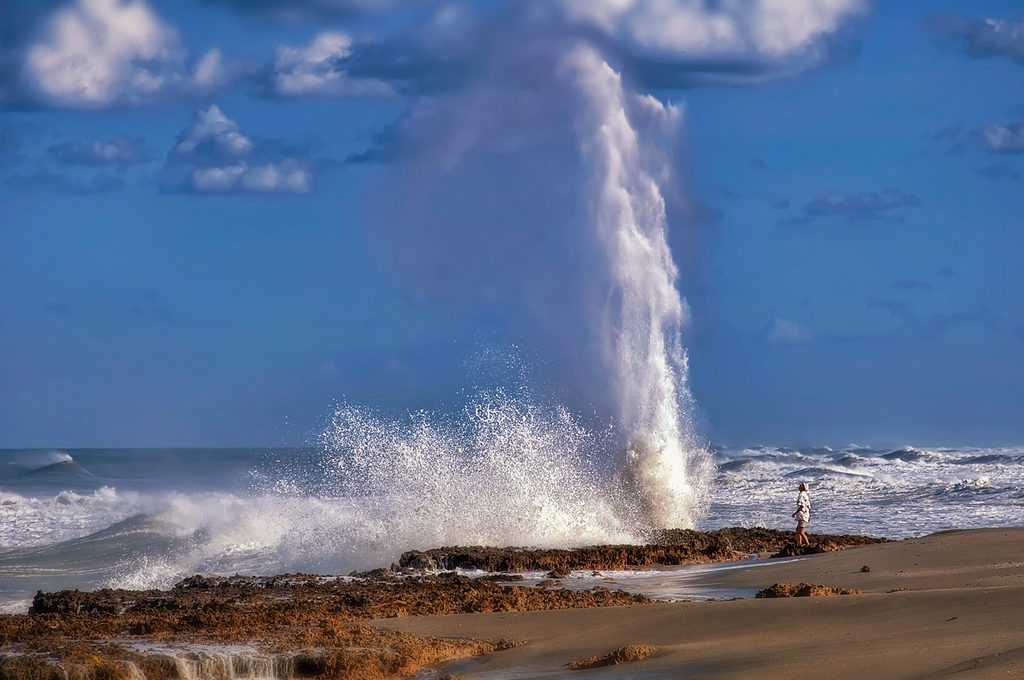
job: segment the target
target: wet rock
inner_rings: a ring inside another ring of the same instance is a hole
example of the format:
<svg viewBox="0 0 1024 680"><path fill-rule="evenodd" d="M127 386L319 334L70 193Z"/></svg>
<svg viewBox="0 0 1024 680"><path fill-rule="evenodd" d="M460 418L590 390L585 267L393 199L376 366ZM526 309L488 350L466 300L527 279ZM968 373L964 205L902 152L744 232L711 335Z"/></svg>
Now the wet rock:
<svg viewBox="0 0 1024 680"><path fill-rule="evenodd" d="M843 549L847 546L834 540L825 539L813 544L800 546L794 543L790 543L784 546L777 553L772 555L771 558L779 558L792 557L824 553L838 551Z"/></svg>
<svg viewBox="0 0 1024 680"><path fill-rule="evenodd" d="M785 558L805 555L810 553L805 552L805 548L809 546L801 546L794 543L784 545L777 553L771 555L771 559L780 558Z"/></svg>
<svg viewBox="0 0 1024 680"><path fill-rule="evenodd" d="M500 582L519 582L525 580L524 576L520 574L514 574L499 573L495 574L489 574L478 577L478 580Z"/></svg>
<svg viewBox="0 0 1024 680"><path fill-rule="evenodd" d="M411 569L435 571L440 568L438 562L432 556L419 551L409 551L404 553L400 556L399 565Z"/></svg>
<svg viewBox="0 0 1024 680"><path fill-rule="evenodd" d="M209 588L216 587L219 579L208 578L198 574L197 574L184 579L175 585L176 588L184 589L191 588Z"/></svg>
<svg viewBox="0 0 1024 680"><path fill-rule="evenodd" d="M398 575L394 569L377 568L372 570L361 572L354 571L349 573L348 576L357 578L383 580L390 580L398 578Z"/></svg>
<svg viewBox="0 0 1024 680"><path fill-rule="evenodd" d="M106 589L92 592L70 591L38 593L30 615L0 615L0 679L41 680L70 677L85 680L159 680L180 677L178 666L208 662L220 667L242 663L244 659L223 660L215 654L211 661L174 659L165 653L132 651L132 645L204 645L216 650L218 646L245 645L257 649L266 663L284 669L271 677L298 677L369 680L379 678L411 677L421 665L513 646L511 641L442 640L405 635L359 625L362 620L437 613L512 611L627 605L652 602L649 598L616 591L583 592L539 589L465 577L454 573L403 577L387 570L353 581L298 575L268 577L189 578L170 590L131 591Z"/></svg>
<svg viewBox="0 0 1024 680"><path fill-rule="evenodd" d="M867 573L871 571L870 567L867 565L863 565L860 571L863 573Z"/></svg>

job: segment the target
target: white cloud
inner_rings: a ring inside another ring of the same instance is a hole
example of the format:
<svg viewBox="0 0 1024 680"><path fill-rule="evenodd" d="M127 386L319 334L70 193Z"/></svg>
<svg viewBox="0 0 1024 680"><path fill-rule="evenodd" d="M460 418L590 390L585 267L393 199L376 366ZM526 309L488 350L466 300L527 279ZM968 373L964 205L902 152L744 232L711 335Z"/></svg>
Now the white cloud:
<svg viewBox="0 0 1024 680"><path fill-rule="evenodd" d="M767 332L766 338L769 342L782 343L801 343L810 341L814 336L812 330L805 326L797 322L776 317L771 323Z"/></svg>
<svg viewBox="0 0 1024 680"><path fill-rule="evenodd" d="M229 64L225 62L222 52L217 48L212 48L203 57L199 59L194 68L191 80L191 88L199 93L210 92L223 87L239 73L241 67L237 64Z"/></svg>
<svg viewBox="0 0 1024 680"><path fill-rule="evenodd" d="M908 207L920 207L921 200L915 195L896 188L888 188L877 192L864 192L857 194L834 193L815 198L804 205L803 209L805 216L845 216L850 218L875 219L883 212L899 210Z"/></svg>
<svg viewBox="0 0 1024 680"><path fill-rule="evenodd" d="M279 163L269 163L248 168L241 178L242 185L247 191L260 193L267 192L305 193L312 191L312 172L304 164L292 159L287 159Z"/></svg>
<svg viewBox="0 0 1024 680"><path fill-rule="evenodd" d="M192 123L180 134L169 156L168 176L175 190L207 194L244 193L309 193L313 190L314 172L311 164L303 159L292 157L282 157L267 148L273 143L259 143L243 133L238 123L229 117L215 104L196 112Z"/></svg>
<svg viewBox="0 0 1024 680"><path fill-rule="evenodd" d="M90 165L94 166L109 165L124 166L136 164L145 164L154 157L142 139L127 137L121 137L110 141L94 140L86 142L70 141L54 145L49 148L50 153L58 160L64 163L74 165Z"/></svg>
<svg viewBox="0 0 1024 680"><path fill-rule="evenodd" d="M747 29L752 43L759 53L776 58L808 50L822 37L836 32L841 22L866 9L866 2L862 0L762 0L754 3Z"/></svg>
<svg viewBox="0 0 1024 680"><path fill-rule="evenodd" d="M1017 124L1005 125L993 122L982 128L982 134L986 147L989 151L1007 153L1019 153L1024 152L1024 124Z"/></svg>
<svg viewBox="0 0 1024 680"><path fill-rule="evenodd" d="M210 105L207 109L196 112L193 123L180 134L171 154L181 157L194 157L205 156L212 159L233 158L245 156L251 153L254 147L253 141L242 133L237 122L226 116L218 106Z"/></svg>
<svg viewBox="0 0 1024 680"><path fill-rule="evenodd" d="M219 50L212 50L201 58L192 74L186 69L187 53L175 28L162 20L144 0L75 0L75 2L55 11L45 23L41 39L26 48L22 68L22 78L35 97L50 105L71 108L101 108L111 105L137 105L147 103L170 94L202 94L223 86L238 70L226 67Z"/></svg>
<svg viewBox="0 0 1024 680"><path fill-rule="evenodd" d="M270 71L270 90L273 95L284 97L309 97L330 98L376 96L388 96L394 94L393 88L382 80L368 78L352 78L341 66L341 61L351 54L352 38L340 32L323 32L307 46L294 47L282 46L277 49Z"/></svg>
<svg viewBox="0 0 1024 680"><path fill-rule="evenodd" d="M237 186L246 169L243 165L234 165L236 166L202 168L194 169L191 175L192 188L201 193L227 193Z"/></svg>
<svg viewBox="0 0 1024 680"><path fill-rule="evenodd" d="M990 18L985 20L976 34L977 48L980 50L986 48L993 54L1003 54L1019 61L1024 61L1024 19L1016 22Z"/></svg>
<svg viewBox="0 0 1024 680"><path fill-rule="evenodd" d="M299 194L310 193L313 187L313 174L310 168L302 163L291 158L278 163L249 164L244 162L232 166L197 168L193 170L190 179L192 190L198 193L295 193Z"/></svg>
<svg viewBox="0 0 1024 680"><path fill-rule="evenodd" d="M713 4L702 0L678 0L672 3L661 0L560 0L561 7L569 21L590 25L636 50L678 55L681 60L689 56L757 56L774 59L815 52L820 39L836 31L843 21L867 9L867 0L722 0Z"/></svg>

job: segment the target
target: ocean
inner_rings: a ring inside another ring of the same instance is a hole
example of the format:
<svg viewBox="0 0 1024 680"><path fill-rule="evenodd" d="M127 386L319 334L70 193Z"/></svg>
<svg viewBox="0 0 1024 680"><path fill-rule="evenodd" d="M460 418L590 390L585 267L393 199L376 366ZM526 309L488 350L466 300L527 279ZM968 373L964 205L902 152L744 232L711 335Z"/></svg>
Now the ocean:
<svg viewBox="0 0 1024 680"><path fill-rule="evenodd" d="M396 431L356 419L348 437L361 433L362 443L332 441L306 448L205 449L0 449L0 608L5 612L25 612L36 589L166 588L188 575L272 574L294 572L335 574L392 564L403 551L457 544L560 546L643 540L643 531L602 477L602 463L579 454L594 442L571 423L517 422L518 435L508 423L495 423L492 441L476 432L473 442L414 420ZM947 529L1019 525L1024 511L1024 448L787 448L764 446L749 448L710 448L713 465L696 496L696 529L747 526L791 529L797 484L808 483L812 502L810 533L853 533L901 539ZM553 456L568 446L572 455ZM538 445L537 432L550 433Z"/></svg>

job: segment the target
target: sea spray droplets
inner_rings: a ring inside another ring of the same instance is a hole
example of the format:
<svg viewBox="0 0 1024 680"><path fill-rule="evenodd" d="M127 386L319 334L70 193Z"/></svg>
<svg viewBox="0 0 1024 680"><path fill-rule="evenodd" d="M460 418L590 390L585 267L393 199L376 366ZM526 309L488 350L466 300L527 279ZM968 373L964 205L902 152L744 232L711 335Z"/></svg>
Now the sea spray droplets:
<svg viewBox="0 0 1024 680"><path fill-rule="evenodd" d="M680 336L686 307L674 285L677 273L666 238L667 224L664 200L658 182L670 177L670 165L660 145L670 145L680 117L679 111L652 98L625 92L620 77L593 48L579 44L566 55L565 68L583 101L577 127L583 155L593 174L594 198L592 204L594 234L605 254L607 269L605 304L595 315L595 332L604 340L603 357L615 395L619 423L627 439L626 464L627 481L647 513L647 521L654 527L692 527L700 510L702 488L713 471L709 453L698 442L687 416L693 407L687 384L687 363ZM651 138L642 137L634 120L643 122Z"/></svg>
<svg viewBox="0 0 1024 680"><path fill-rule="evenodd" d="M616 514L619 497L602 479L589 453L603 447L600 436L580 426L563 408L541 408L524 393L513 395L499 390L478 395L458 417L447 420L421 412L403 420L387 420L359 408L345 405L338 408L323 442L334 471L339 494L378 506L369 514L381 523L379 539L388 542L392 550L454 544L521 545L565 545L636 540L629 524Z"/></svg>

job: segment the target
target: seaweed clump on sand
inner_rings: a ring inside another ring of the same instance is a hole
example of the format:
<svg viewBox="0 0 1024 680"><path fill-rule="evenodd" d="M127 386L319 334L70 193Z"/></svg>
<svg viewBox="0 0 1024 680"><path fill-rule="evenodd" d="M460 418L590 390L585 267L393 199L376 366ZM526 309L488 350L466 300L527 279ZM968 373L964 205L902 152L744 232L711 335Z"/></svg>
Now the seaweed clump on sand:
<svg viewBox="0 0 1024 680"><path fill-rule="evenodd" d="M811 597L860 594L860 590L814 584L802 583L798 584L786 583L777 583L758 592L754 597L761 598Z"/></svg>
<svg viewBox="0 0 1024 680"><path fill-rule="evenodd" d="M658 651L658 647L645 644L631 643L602 656L594 656L587 659L569 662L570 670L582 670L600 667L636 662L649 657Z"/></svg>
<svg viewBox="0 0 1024 680"><path fill-rule="evenodd" d="M547 590L508 585L450 574L403 576L388 573L371 578L348 580L298 574L264 578L240 576L222 578L190 577L169 590L105 590L38 593L28 615L0 615L0 679L43 680L70 678L78 680L159 680L184 677L234 677L240 667L252 669L251 676L359 679L408 677L423 665L503 649L516 644L510 641L452 640L419 637L360 624L370 619L427 614L529 610L625 605L650 602L649 598L601 588L590 591Z"/></svg>
<svg viewBox="0 0 1024 680"><path fill-rule="evenodd" d="M542 571L565 575L574 570L618 570L635 567L710 563L744 559L751 554L782 551L794 542L795 532L768 529L759 527L749 528L734 527L705 532L687 529L660 530L652 533L647 545L604 545L567 549L534 549L511 547L458 546L437 548L424 551L409 551L401 555L399 566L405 569L428 570L477 569L492 572L519 572ZM814 549L799 554L837 550L852 546L883 542L887 539L847 535L816 535Z"/></svg>

